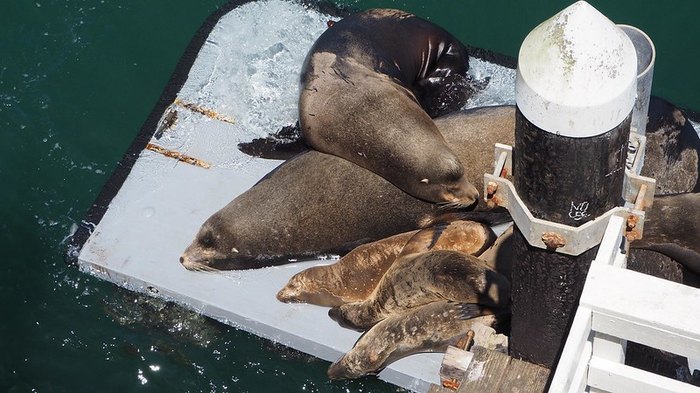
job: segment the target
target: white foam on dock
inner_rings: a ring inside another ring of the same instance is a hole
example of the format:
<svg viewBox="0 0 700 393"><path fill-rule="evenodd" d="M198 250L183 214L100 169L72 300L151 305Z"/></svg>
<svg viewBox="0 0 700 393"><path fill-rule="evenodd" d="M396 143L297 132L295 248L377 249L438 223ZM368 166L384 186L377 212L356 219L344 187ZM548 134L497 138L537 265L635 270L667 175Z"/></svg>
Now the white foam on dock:
<svg viewBox="0 0 700 393"><path fill-rule="evenodd" d="M330 262L320 260L261 269L220 273L187 272L178 262L179 257L207 218L254 184L281 162L248 157L237 150L237 143L264 136L296 121L299 71L306 54L316 38L323 32L330 17L292 2L273 0L247 3L222 17L201 49L187 80L177 97L184 102L192 103L234 120L234 124L212 119L177 105L170 108L178 111L178 120L155 144L192 156L211 164L210 170L190 165L148 150L143 151L123 185L80 253L79 262L82 270L130 289L175 301L213 318L328 361L334 361L353 346L360 333L340 327L328 317L326 308L302 304L283 304L274 296L292 275L310 266ZM394 362L378 376L382 379L413 391L427 391L431 384L437 384L442 354L419 354ZM512 89L512 80L492 76L489 90L473 103L508 104L508 98L499 99L504 90ZM508 75L513 71L474 59L471 72Z"/></svg>

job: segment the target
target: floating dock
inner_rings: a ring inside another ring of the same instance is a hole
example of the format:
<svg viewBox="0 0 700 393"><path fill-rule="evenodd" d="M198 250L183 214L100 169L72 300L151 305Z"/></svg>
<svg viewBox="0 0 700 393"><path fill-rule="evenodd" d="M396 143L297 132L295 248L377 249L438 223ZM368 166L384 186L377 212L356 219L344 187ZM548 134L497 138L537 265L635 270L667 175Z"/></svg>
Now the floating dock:
<svg viewBox="0 0 700 393"><path fill-rule="evenodd" d="M282 162L248 157L237 149L237 144L262 137L296 121L299 71L305 56L314 41L326 28L326 21L337 18L293 2L270 0L238 3L234 2L210 17L193 40L154 111L75 236L73 253L83 271L131 290L171 300L220 321L328 361L335 361L353 346L360 333L340 327L327 316L327 308L303 304L283 304L274 297L292 275L311 266L332 263L333 256L324 256L316 260L254 270L210 273L186 271L177 260L205 220ZM433 384L439 384L439 372L443 353L414 355L393 363L379 375L380 379L414 391L427 392ZM467 103L470 107L513 103L514 70L474 57L471 61L471 73L476 78L490 77L487 89Z"/></svg>

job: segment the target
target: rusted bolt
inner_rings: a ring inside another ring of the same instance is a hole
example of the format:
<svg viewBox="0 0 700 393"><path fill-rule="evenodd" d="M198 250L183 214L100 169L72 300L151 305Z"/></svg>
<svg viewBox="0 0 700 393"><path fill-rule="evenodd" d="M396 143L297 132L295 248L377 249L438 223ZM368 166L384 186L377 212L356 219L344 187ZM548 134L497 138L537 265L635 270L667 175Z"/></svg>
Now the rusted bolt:
<svg viewBox="0 0 700 393"><path fill-rule="evenodd" d="M627 232L626 232L625 236L628 241L630 242L641 239L642 237L639 231L637 230L632 230Z"/></svg>
<svg viewBox="0 0 700 393"><path fill-rule="evenodd" d="M461 338L457 343L455 346L460 349L465 350L469 350L470 347L473 342L474 336L475 336L475 332L473 330L469 330L466 335Z"/></svg>
<svg viewBox="0 0 700 393"><path fill-rule="evenodd" d="M631 215L627 217L625 236L628 241L632 241L637 240L642 238L640 231L636 229L639 221L639 216Z"/></svg>
<svg viewBox="0 0 700 393"><path fill-rule="evenodd" d="M502 205L502 201L500 197L496 196L494 196L489 199L487 199L487 207L490 208L494 208Z"/></svg>
<svg viewBox="0 0 700 393"><path fill-rule="evenodd" d="M566 241L565 237L560 234L553 232L543 232L541 239L545 245L548 249L553 250L560 248L566 245Z"/></svg>
<svg viewBox="0 0 700 393"><path fill-rule="evenodd" d="M487 184L487 194L489 197L489 198L493 196L498 189L498 184L495 182L489 181Z"/></svg>

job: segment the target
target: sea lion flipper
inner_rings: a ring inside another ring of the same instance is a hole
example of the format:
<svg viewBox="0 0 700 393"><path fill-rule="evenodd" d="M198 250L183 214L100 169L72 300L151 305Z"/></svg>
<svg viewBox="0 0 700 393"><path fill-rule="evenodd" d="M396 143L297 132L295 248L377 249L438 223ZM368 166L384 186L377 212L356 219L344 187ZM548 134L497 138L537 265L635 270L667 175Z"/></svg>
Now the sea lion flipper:
<svg viewBox="0 0 700 393"><path fill-rule="evenodd" d="M301 135L298 121L293 125L283 126L278 132L268 135L267 137L254 139L250 142L243 142L238 144L238 149L242 152L250 156L270 159L286 160L291 158L300 153L310 149L304 141Z"/></svg>
<svg viewBox="0 0 700 393"><path fill-rule="evenodd" d="M362 332L366 331L370 326L361 326L355 323L348 318L343 311L341 306L336 306L329 309L328 314L329 317L338 323L341 327Z"/></svg>
<svg viewBox="0 0 700 393"><path fill-rule="evenodd" d="M454 303L454 306L457 312L456 315L458 319L465 320L471 319L480 316L484 313L482 308L480 305L472 303Z"/></svg>

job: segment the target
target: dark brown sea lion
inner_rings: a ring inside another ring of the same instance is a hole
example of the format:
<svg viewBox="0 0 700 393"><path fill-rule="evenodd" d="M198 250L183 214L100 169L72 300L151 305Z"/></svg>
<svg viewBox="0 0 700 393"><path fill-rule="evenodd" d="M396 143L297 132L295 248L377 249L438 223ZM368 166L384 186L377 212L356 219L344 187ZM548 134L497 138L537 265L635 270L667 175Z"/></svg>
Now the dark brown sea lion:
<svg viewBox="0 0 700 393"><path fill-rule="evenodd" d="M652 96L650 101L649 112L649 120L646 133L647 143L644 165L641 174L656 179L657 193L663 195L690 192L700 192L700 183L698 179L700 171L700 137L682 110L665 100L658 97Z"/></svg>
<svg viewBox="0 0 700 393"><path fill-rule="evenodd" d="M665 255L677 261L696 274L700 274L700 193L685 193L671 195L655 196L651 209L647 212L644 227L643 239L630 242L630 247L655 251Z"/></svg>
<svg viewBox="0 0 700 393"><path fill-rule="evenodd" d="M246 269L285 263L291 258L306 258L325 253L344 253L362 244L420 228L426 223L451 210L412 197L373 173L338 157L310 150L285 162L255 185L210 217L202 226L194 240L181 257L182 264L189 269ZM484 172L492 172L493 161L483 157L493 157L493 143L512 143L514 135L514 107L490 107L460 112L436 119L435 123L463 162L470 163L465 168L468 178L475 183L482 181Z"/></svg>
<svg viewBox="0 0 700 393"><path fill-rule="evenodd" d="M633 241L630 245L638 254L646 249L645 273L663 277L667 272L663 271L672 264L661 256L649 252L654 251L672 259L684 266L683 279L686 283L696 286L700 279L700 256L698 252L700 245L700 237L697 224L692 221L694 217L700 219L698 211L698 198L691 193L700 193L700 137L683 110L662 98L651 96L649 110L649 120L646 132L647 143L644 164L641 175L656 178L656 194L654 204L647 214L643 240ZM651 267L657 266L656 273ZM636 260L644 259L639 256Z"/></svg>
<svg viewBox="0 0 700 393"><path fill-rule="evenodd" d="M463 165L447 144L431 118L461 107L470 94L466 80L468 61L466 49L455 37L432 23L402 11L386 9L373 9L347 17L337 22L317 39L306 58L302 69L299 105L300 128L305 142L317 150L342 157L381 176L414 197L437 203L452 203L462 206L471 206L478 198L478 190L465 177Z"/></svg>
<svg viewBox="0 0 700 393"><path fill-rule="evenodd" d="M372 292L386 272L400 254L424 252L434 249L452 249L477 256L493 243L495 236L487 225L475 222L460 220L417 231L407 232L357 247L334 264L312 267L296 274L289 281L277 294L278 300L285 302L302 302L331 307L343 304L365 300Z"/></svg>
<svg viewBox="0 0 700 393"><path fill-rule="evenodd" d="M332 379L356 378L370 374L376 374L390 363L411 354L425 352L444 352L449 345L454 345L477 323L497 328L502 319L506 318L503 314L495 315L489 311L472 304L462 304L445 301L437 301L409 310L405 314L395 315L380 322L361 336L352 349L329 367L328 376Z"/></svg>
<svg viewBox="0 0 700 393"><path fill-rule="evenodd" d="M448 250L435 250L423 253L405 255L397 260L386 273L370 296L362 302L350 303L335 307L329 310L329 316L342 326L358 330L365 330L389 316L401 314L412 308L439 300L448 300L463 303L476 303L490 307L504 307L510 302L510 284L505 277L489 268L478 258L461 252Z"/></svg>

